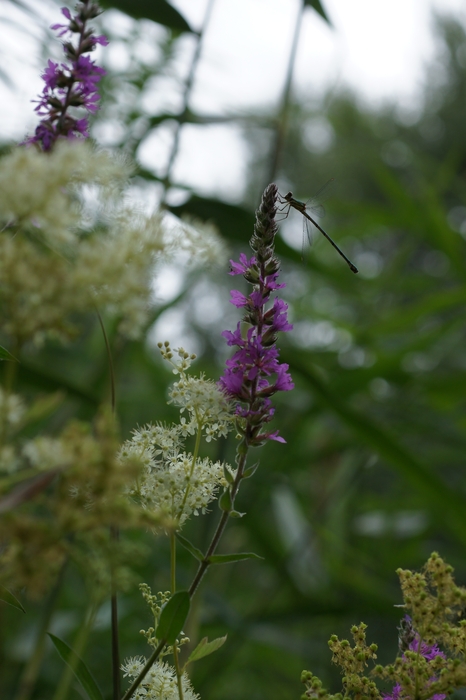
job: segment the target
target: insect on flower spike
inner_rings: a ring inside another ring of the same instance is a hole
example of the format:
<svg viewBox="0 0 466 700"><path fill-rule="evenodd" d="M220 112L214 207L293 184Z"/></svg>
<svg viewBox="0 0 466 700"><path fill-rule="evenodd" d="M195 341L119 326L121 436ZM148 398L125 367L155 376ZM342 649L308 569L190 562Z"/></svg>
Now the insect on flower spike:
<svg viewBox="0 0 466 700"><path fill-rule="evenodd" d="M306 203L300 201L294 198L292 192L288 192L285 196L281 196L281 203L288 205L298 211L319 230L332 245L346 262L353 273L358 273L358 269L348 258L333 240L321 227L308 213L307 210Z"/></svg>

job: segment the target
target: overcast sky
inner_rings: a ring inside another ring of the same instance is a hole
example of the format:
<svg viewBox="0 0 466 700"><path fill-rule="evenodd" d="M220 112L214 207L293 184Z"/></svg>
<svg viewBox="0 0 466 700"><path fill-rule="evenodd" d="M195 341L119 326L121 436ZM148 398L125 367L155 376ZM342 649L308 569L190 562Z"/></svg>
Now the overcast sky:
<svg viewBox="0 0 466 700"><path fill-rule="evenodd" d="M432 30L432 11L452 12L466 21L465 0L321 0L334 26L330 28L312 9L307 8L304 16L295 70L294 89L299 95L311 98L323 93L328 87L351 86L365 102L376 105L386 101L396 102L404 112L416 109L427 64L434 57L435 45ZM200 112L217 113L278 104L283 84L292 36L300 0L216 0L205 38L202 57L196 77L192 106ZM239 134L234 128L217 126L206 128L187 127L184 131L181 152L175 171L177 179L205 193L216 193L233 199L240 194L242 176L247 160ZM34 127L33 105L29 102L41 89L40 75L45 59L39 55L37 43L12 25L1 23L3 64L5 71L14 78L14 89L0 84L1 113L0 126L4 139L21 139L26 130ZM195 29L201 26L207 0L171 0ZM153 164L168 148L170 135L162 131L141 150L141 157L147 165ZM41 0L39 5L49 24L59 21L60 16L55 6L47 0ZM184 65L179 70L187 70L194 45L193 37L185 36ZM112 28L121 25L124 35L125 19L116 12L107 15ZM0 2L0 16L17 19L21 16L12 12L9 3ZM116 45L111 58L115 65L124 60ZM170 104L170 89L164 91Z"/></svg>

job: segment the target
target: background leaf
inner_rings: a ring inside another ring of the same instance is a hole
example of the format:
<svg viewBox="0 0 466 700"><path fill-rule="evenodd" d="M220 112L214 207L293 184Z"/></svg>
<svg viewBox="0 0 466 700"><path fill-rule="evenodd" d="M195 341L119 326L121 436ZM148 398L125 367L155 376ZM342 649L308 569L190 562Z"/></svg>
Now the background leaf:
<svg viewBox="0 0 466 700"><path fill-rule="evenodd" d="M0 585L0 600L2 600L9 605L18 609L25 613L26 611L19 600L8 590L3 586Z"/></svg>
<svg viewBox="0 0 466 700"><path fill-rule="evenodd" d="M308 7L312 7L331 27L331 22L320 0L304 0L304 5Z"/></svg>
<svg viewBox="0 0 466 700"><path fill-rule="evenodd" d="M79 681L90 700L103 700L103 696L101 692L85 664L65 642L53 634L47 633L62 659L72 670L74 674Z"/></svg>
<svg viewBox="0 0 466 700"><path fill-rule="evenodd" d="M204 637L199 643L196 648L192 651L187 660L187 664L205 657L216 651L218 649L224 644L227 638L227 635L213 640L209 642L207 637Z"/></svg>
<svg viewBox="0 0 466 700"><path fill-rule="evenodd" d="M2 346L0 346L0 360L7 360L18 361L11 353Z"/></svg>
<svg viewBox="0 0 466 700"><path fill-rule="evenodd" d="M174 7L165 0L113 0L109 2L102 0L101 7L114 7L131 16L136 19L148 19L180 32L194 32L184 18Z"/></svg>

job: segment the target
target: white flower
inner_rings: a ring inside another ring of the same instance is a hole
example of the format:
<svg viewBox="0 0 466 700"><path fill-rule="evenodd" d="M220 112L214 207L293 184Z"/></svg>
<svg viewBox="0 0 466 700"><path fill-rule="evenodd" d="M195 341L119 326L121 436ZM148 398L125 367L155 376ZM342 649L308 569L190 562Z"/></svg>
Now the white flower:
<svg viewBox="0 0 466 700"><path fill-rule="evenodd" d="M24 415L26 408L22 399L19 395L7 393L0 387L0 420L4 425L5 423L10 427L15 427L20 423Z"/></svg>
<svg viewBox="0 0 466 700"><path fill-rule="evenodd" d="M103 151L98 151L85 142L62 142L46 155L35 148L18 147L0 160L0 302L4 311L3 330L21 343L31 340L39 343L48 333L66 339L76 334L76 329L69 321L69 317L98 310L119 319L119 331L132 338L138 337L147 322L153 298L153 281L156 264L171 257L180 247L183 236L175 237L167 231L159 214L145 215L129 202L124 189L131 169L127 163ZM191 253L200 260L203 256L202 245Z"/></svg>
<svg viewBox="0 0 466 700"><path fill-rule="evenodd" d="M194 458L191 453L183 451L184 426L166 426L159 425L149 425L135 431L132 439L125 442L120 451L119 457L122 461L136 458L143 463L143 471L131 494L141 499L143 505L154 512L159 512L169 516L181 526L192 513L206 512L207 505L216 497L219 487L225 485L222 462L214 462L208 458Z"/></svg>
<svg viewBox="0 0 466 700"><path fill-rule="evenodd" d="M178 688L175 669L164 662L157 661L150 669L133 696L137 700L179 700ZM124 674L136 679L146 660L144 657L136 657L128 660L122 666ZM194 692L190 680L185 672L181 678L182 687L184 700L199 700L199 695Z"/></svg>
<svg viewBox="0 0 466 700"><path fill-rule="evenodd" d="M65 441L58 438L53 438L45 436L39 436L27 442L23 447L22 454L33 466L43 470L59 467L63 468L72 463L73 457Z"/></svg>
<svg viewBox="0 0 466 700"><path fill-rule="evenodd" d="M145 660L144 657L140 656L130 657L122 664L121 669L123 672L124 677L131 676L129 677L136 678L144 667Z"/></svg>

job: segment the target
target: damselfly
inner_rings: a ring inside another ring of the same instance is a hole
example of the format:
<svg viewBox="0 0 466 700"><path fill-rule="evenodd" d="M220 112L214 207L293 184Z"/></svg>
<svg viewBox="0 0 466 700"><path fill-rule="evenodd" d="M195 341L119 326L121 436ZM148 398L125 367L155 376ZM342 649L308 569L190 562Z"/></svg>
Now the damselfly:
<svg viewBox="0 0 466 700"><path fill-rule="evenodd" d="M358 269L348 258L334 241L312 217L309 212L315 213L315 216L320 216L323 211L323 207L319 206L313 206L294 198L292 192L288 192L285 196L279 195L279 202L284 205L284 208L288 207L285 215L285 219L287 217L291 208L293 208L298 211L321 232L337 251L346 262L353 273L358 273ZM311 245L311 237L307 222L306 223L306 230L309 242ZM334 180L330 180L319 192L317 196L330 184Z"/></svg>

